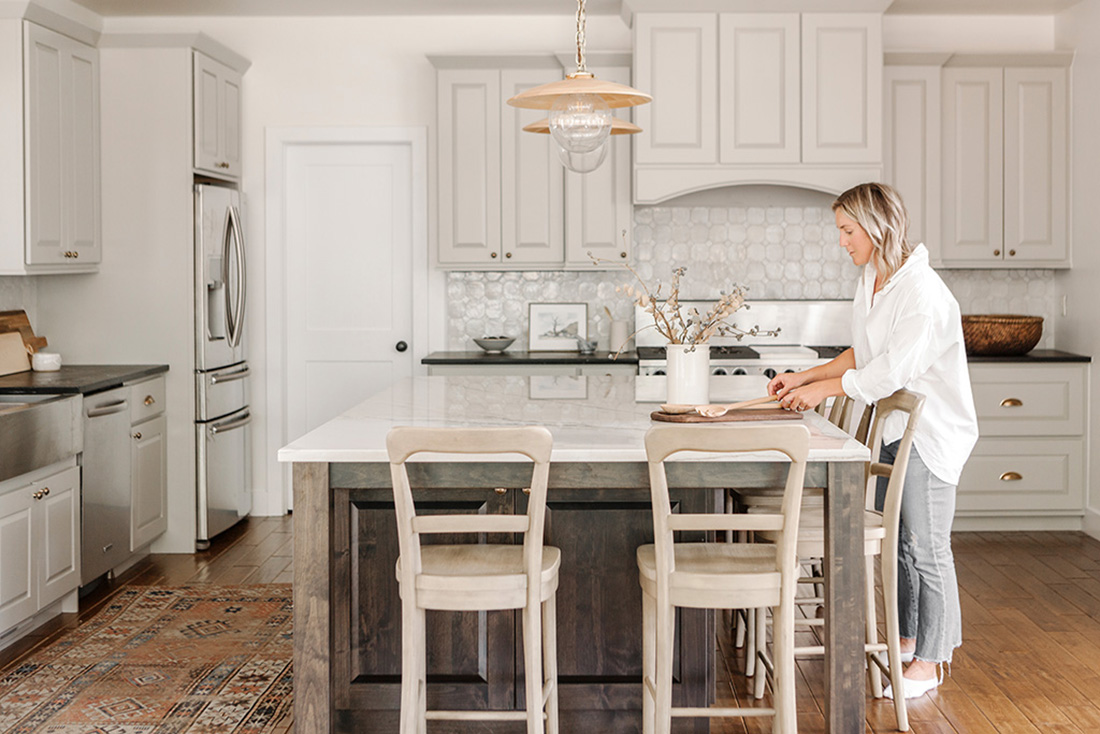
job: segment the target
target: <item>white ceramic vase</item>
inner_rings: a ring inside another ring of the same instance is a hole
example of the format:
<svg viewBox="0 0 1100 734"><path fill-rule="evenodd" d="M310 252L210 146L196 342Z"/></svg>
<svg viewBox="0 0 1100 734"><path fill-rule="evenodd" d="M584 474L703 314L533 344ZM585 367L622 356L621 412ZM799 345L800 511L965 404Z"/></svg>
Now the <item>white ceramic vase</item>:
<svg viewBox="0 0 1100 734"><path fill-rule="evenodd" d="M696 405L709 404L710 359L709 344L692 345L670 344L666 347L667 369L666 373L667 385L667 402L671 404L681 404Z"/></svg>

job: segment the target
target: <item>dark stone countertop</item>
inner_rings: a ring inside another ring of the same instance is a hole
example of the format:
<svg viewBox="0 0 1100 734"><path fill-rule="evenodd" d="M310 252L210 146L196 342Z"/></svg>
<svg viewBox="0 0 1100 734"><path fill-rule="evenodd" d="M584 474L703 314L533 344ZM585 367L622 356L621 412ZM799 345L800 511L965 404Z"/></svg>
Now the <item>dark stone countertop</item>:
<svg viewBox="0 0 1100 734"><path fill-rule="evenodd" d="M168 365L63 365L59 371L49 372L26 371L0 377L0 394L87 394L101 391L168 371Z"/></svg>
<svg viewBox="0 0 1100 734"><path fill-rule="evenodd" d="M639 362L635 351L624 351L615 359L611 359L612 353L605 351L597 351L591 354L584 354L574 351L547 351L543 352L509 351L493 354L479 351L434 352L423 358L420 363L428 365L555 365L603 364L612 363L635 365Z"/></svg>
<svg viewBox="0 0 1100 734"><path fill-rule="evenodd" d="M1019 363L1024 364L1070 362L1078 362L1091 363L1091 357L1062 351L1054 349L1035 349L1025 354L1017 356L987 356L967 355L968 363L975 364Z"/></svg>

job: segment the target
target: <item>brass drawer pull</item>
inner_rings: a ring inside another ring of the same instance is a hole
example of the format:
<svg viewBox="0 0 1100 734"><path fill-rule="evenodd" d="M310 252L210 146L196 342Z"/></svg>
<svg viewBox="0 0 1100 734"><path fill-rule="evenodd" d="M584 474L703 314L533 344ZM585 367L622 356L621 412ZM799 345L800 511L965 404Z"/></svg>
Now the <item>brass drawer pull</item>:
<svg viewBox="0 0 1100 734"><path fill-rule="evenodd" d="M505 488L496 488L494 491L499 495L503 495L507 493L508 490Z"/></svg>
<svg viewBox="0 0 1100 734"><path fill-rule="evenodd" d="M1000 403L1000 407L1021 407L1024 403L1020 400L1015 398L1004 398Z"/></svg>
<svg viewBox="0 0 1100 734"><path fill-rule="evenodd" d="M1003 473L1000 477L1000 481L1018 481L1023 479L1022 475L1016 472L1010 472L1012 471Z"/></svg>
<svg viewBox="0 0 1100 734"><path fill-rule="evenodd" d="M522 492L527 495L529 495L531 493L531 489L528 487L526 487L522 489Z"/></svg>
<svg viewBox="0 0 1100 734"><path fill-rule="evenodd" d="M147 395L144 400L144 405L149 406L153 405L156 401L152 395Z"/></svg>

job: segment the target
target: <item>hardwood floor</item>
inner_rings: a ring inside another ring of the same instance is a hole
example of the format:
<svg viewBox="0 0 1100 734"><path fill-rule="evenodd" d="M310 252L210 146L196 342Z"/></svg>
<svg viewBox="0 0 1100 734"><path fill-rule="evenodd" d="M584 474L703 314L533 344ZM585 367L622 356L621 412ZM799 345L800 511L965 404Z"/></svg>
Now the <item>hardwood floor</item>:
<svg viewBox="0 0 1100 734"><path fill-rule="evenodd" d="M953 536L964 616L964 641L942 686L932 694L910 702L910 730L916 734L1080 734L1086 732L1100 733L1100 543L1080 533L959 533ZM251 518L215 539L209 550L191 555L155 555L144 559L111 583L100 586L81 600L79 613L60 616L0 654L0 668L6 668L95 613L113 590L129 585L291 583L292 517ZM799 660L799 732L810 734L824 731L821 703L824 684L820 660ZM728 625L721 624L719 638L719 703L744 700L748 683L742 674L742 652L734 650ZM893 705L890 701L868 699L866 733L895 732ZM771 732L769 719L715 720L712 725L714 734Z"/></svg>

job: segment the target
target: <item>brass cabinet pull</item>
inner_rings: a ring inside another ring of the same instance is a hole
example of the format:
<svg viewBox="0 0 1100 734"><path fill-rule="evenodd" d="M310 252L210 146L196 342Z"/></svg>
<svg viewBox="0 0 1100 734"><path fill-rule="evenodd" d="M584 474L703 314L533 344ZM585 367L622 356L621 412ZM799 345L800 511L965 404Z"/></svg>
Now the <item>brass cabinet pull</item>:
<svg viewBox="0 0 1100 734"><path fill-rule="evenodd" d="M497 258L498 254L496 252L492 252L491 254L490 252L490 257L494 259Z"/></svg>
<svg viewBox="0 0 1100 734"><path fill-rule="evenodd" d="M1008 254L1010 255L1008 256L1014 256L1016 255L1016 251L1014 249L1010 249Z"/></svg>
<svg viewBox="0 0 1100 734"><path fill-rule="evenodd" d="M496 488L494 491L499 495L503 495L507 493L508 490L505 488Z"/></svg>
<svg viewBox="0 0 1100 734"><path fill-rule="evenodd" d="M1024 404L1022 401L1016 398L1004 398L1000 403L1000 407L1020 407Z"/></svg>
<svg viewBox="0 0 1100 734"><path fill-rule="evenodd" d="M509 259L512 257L512 253L511 252L507 252L506 254L505 252L505 258Z"/></svg>
<svg viewBox="0 0 1100 734"><path fill-rule="evenodd" d="M149 406L154 405L155 401L154 397L150 395L147 395L144 400L144 405Z"/></svg>
<svg viewBox="0 0 1100 734"><path fill-rule="evenodd" d="M132 435L135 440L139 440L142 438L142 434L140 432L136 432Z"/></svg>
<svg viewBox="0 0 1100 734"><path fill-rule="evenodd" d="M44 496L48 496L50 492L50 491L49 487L45 487L42 491L42 495Z"/></svg>
<svg viewBox="0 0 1100 734"><path fill-rule="evenodd" d="M531 489L528 487L526 487L522 489L522 491L523 493L528 495L531 493Z"/></svg>
<svg viewBox="0 0 1100 734"><path fill-rule="evenodd" d="M33 499L38 500L42 499L43 495L41 491L37 491L32 494Z"/></svg>
<svg viewBox="0 0 1100 734"><path fill-rule="evenodd" d="M1000 257L1001 253L1002 252L998 249L995 249L993 253L995 257Z"/></svg>
<svg viewBox="0 0 1100 734"><path fill-rule="evenodd" d="M1000 477L1000 481L1018 481L1023 479L1022 475L1016 472L1011 471L1003 473Z"/></svg>
<svg viewBox="0 0 1100 734"><path fill-rule="evenodd" d="M627 258L627 254L624 250L623 252L620 252L620 256L622 259L626 259Z"/></svg>

